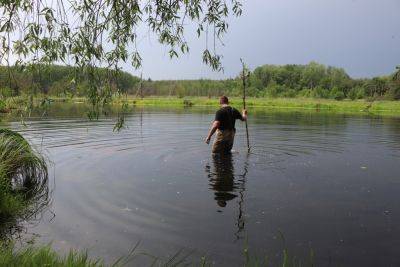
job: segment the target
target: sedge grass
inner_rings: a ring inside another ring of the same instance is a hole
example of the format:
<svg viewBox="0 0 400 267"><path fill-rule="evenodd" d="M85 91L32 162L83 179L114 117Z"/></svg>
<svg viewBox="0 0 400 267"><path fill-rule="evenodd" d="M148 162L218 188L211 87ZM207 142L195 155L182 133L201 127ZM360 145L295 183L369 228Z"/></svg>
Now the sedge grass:
<svg viewBox="0 0 400 267"><path fill-rule="evenodd" d="M9 245L3 245L0 251L0 266L18 267L43 266L56 266L81 267L87 267L104 266L100 260L93 260L89 258L87 252L81 252L71 251L65 256L61 256L56 253L50 246L44 246L37 248L30 246L20 249L15 249L13 245L7 244Z"/></svg>
<svg viewBox="0 0 400 267"><path fill-rule="evenodd" d="M8 225L15 226L15 228L18 221L26 220L33 217L42 209L47 206L49 200L48 173L46 161L20 134L7 129L0 129L0 220L1 230L0 235L4 235Z"/></svg>
<svg viewBox="0 0 400 267"><path fill-rule="evenodd" d="M88 257L88 250L79 251L71 250L65 255L62 255L53 250L50 245L40 246L28 245L22 248L17 249L12 242L0 245L0 266L23 267L37 266L80 267L96 267L111 266L115 267L124 266L149 266L178 267L189 266L210 267L216 265L207 259L207 257L202 257L197 260L193 260L192 253L181 250L166 258L157 257L147 253L137 251L138 244L131 250L129 254L118 259L110 264L105 264L102 259ZM243 252L243 261L238 261L236 266L251 267L289 267L314 266L313 255L312 251L310 255L310 260L304 262L289 255L288 249L283 249L280 263L271 264L268 257L260 258L249 254L249 248L245 248ZM144 257L148 259L147 264L142 261L139 263L136 261L137 257Z"/></svg>

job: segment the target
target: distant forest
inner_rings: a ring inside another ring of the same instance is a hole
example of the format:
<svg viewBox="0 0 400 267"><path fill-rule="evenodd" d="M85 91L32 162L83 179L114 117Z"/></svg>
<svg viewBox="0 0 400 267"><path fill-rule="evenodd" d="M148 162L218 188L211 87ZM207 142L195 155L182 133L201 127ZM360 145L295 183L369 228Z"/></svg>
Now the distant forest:
<svg viewBox="0 0 400 267"><path fill-rule="evenodd" d="M306 65L265 65L258 67L251 72L248 83L248 95L255 97L298 97L327 98L341 100L346 98L350 99L375 98L394 100L400 100L400 80L395 78L395 74L367 79L353 79L341 68L326 66L313 62ZM210 80L206 79L192 80L176 80L154 81L150 79L142 80L126 72L120 72L116 75L114 71L103 68L97 68L95 74L99 86L109 89L103 91L112 94L119 92L143 97L150 96L205 96L212 97L224 94L231 96L240 96L242 91L242 83L239 76L234 78L223 80ZM54 96L86 96L88 91L88 84L85 72L77 68L56 65L37 67L33 69L0 66L0 96L5 97L28 94L44 94Z"/></svg>

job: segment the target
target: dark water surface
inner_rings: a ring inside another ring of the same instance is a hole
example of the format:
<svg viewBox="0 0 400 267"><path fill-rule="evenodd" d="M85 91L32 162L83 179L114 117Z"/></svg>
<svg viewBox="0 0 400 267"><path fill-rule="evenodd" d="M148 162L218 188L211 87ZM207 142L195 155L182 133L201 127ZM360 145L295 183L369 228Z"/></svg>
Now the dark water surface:
<svg viewBox="0 0 400 267"><path fill-rule="evenodd" d="M108 263L126 253L140 240L139 250L167 258L183 248L187 251L194 250L192 258L197 260L204 254L218 266L239 266L243 261L242 252L247 239L250 254L261 256L268 255L272 264L281 261L283 247L288 248L290 254L304 260L309 259L310 249L314 250L316 266L400 266L400 119L371 116L357 116L308 112L279 112L253 110L249 124L253 151L249 156L246 152L243 124L238 123L238 132L233 155L221 158L211 156L210 149L203 141L213 116L211 109L160 109L152 108L136 109L126 117L128 128L118 133L113 132L115 115L90 123L79 106L61 109L55 106L48 116L26 119L27 128L17 121L1 124L19 131L45 153L53 163L50 171L55 177L53 187L53 204L38 224L27 224L27 237L35 234L37 242L46 243L52 241L52 245L61 252L73 248L88 248L92 255L105 258Z"/></svg>

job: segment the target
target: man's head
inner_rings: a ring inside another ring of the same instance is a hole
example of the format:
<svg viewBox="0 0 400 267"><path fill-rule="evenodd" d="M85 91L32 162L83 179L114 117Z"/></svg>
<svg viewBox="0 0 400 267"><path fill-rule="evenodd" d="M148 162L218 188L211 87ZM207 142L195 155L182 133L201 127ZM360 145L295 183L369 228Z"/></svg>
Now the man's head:
<svg viewBox="0 0 400 267"><path fill-rule="evenodd" d="M221 96L220 99L220 104L222 105L226 104L225 105L229 104L229 101L227 96Z"/></svg>

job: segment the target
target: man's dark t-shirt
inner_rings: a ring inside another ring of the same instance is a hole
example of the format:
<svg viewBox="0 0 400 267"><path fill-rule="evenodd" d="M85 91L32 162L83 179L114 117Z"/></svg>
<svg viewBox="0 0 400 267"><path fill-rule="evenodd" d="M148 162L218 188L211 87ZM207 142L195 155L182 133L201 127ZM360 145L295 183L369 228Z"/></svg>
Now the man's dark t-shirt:
<svg viewBox="0 0 400 267"><path fill-rule="evenodd" d="M242 119L242 116L238 110L229 106L224 106L226 107L223 107L217 111L215 117L215 121L219 121L220 123L219 130L235 130L235 123L236 119Z"/></svg>

